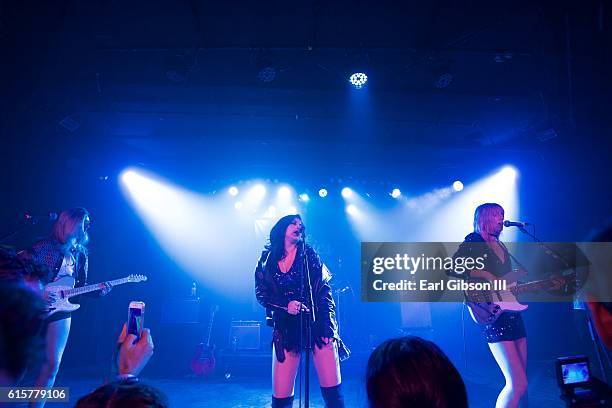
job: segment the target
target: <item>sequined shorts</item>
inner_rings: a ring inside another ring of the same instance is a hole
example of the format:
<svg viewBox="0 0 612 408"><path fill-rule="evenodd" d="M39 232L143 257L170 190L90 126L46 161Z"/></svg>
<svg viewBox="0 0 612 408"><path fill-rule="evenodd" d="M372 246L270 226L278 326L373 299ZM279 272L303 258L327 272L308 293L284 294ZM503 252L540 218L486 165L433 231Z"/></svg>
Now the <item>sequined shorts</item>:
<svg viewBox="0 0 612 408"><path fill-rule="evenodd" d="M503 312L500 316L494 323L485 325L483 328L483 333L487 342L490 343L494 343L504 341L511 341L526 337L525 327L520 313L512 312Z"/></svg>

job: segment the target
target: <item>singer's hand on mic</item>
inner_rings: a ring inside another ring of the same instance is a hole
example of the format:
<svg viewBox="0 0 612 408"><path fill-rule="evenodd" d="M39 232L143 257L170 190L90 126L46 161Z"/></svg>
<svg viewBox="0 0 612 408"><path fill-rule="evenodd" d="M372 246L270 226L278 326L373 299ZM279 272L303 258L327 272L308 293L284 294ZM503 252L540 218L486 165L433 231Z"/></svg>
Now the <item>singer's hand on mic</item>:
<svg viewBox="0 0 612 408"><path fill-rule="evenodd" d="M321 337L321 340L324 346L333 346L333 344L332 342L333 338L327 337Z"/></svg>
<svg viewBox="0 0 612 408"><path fill-rule="evenodd" d="M293 300L288 303L287 310L287 312L292 315L296 315L302 311L309 312L309 310L305 305L298 301L294 300Z"/></svg>

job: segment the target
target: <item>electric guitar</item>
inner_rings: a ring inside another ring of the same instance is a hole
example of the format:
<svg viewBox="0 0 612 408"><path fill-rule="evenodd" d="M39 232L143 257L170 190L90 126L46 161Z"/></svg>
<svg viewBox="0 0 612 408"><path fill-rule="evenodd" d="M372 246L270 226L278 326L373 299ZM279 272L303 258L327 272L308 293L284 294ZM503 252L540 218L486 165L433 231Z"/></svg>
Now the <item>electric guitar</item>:
<svg viewBox="0 0 612 408"><path fill-rule="evenodd" d="M516 282L510 283L503 289L497 290L471 290L465 291L466 301L472 318L476 323L484 325L494 323L504 311L515 312L525 311L529 306L520 303L516 298L520 293L537 291L554 289L558 289L563 282L567 282L569 278L576 275L572 273L567 276L560 277L556 276L548 279L529 282L520 284ZM474 279L469 282L489 282L484 279Z"/></svg>
<svg viewBox="0 0 612 408"><path fill-rule="evenodd" d="M72 312L80 308L80 305L68 302L70 298L76 296L95 291L104 289L108 285L113 287L127 283L134 283L146 281L147 277L143 275L136 275L132 274L124 278L88 285L82 287L74 288L75 281L73 277L66 276L59 279L46 285L44 289L44 298L48 301L47 316L48 317L58 312Z"/></svg>
<svg viewBox="0 0 612 408"><path fill-rule="evenodd" d="M206 377L214 372L216 363L214 354L215 350L215 346L210 344L211 333L215 315L219 308L218 304L211 307L210 316L206 338L206 342L203 342L197 345L195 353L191 361L190 366L192 373L198 376Z"/></svg>

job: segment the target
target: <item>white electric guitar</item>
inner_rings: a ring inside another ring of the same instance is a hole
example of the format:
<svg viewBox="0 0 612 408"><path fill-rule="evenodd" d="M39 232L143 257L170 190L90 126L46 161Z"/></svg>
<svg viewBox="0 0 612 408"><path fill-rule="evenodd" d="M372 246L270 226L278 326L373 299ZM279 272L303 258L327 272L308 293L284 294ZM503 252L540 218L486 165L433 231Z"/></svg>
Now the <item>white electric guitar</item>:
<svg viewBox="0 0 612 408"><path fill-rule="evenodd" d="M95 291L104 289L107 284L112 287L132 282L133 283L146 281L147 277L143 275L129 275L127 277L100 283L88 285L82 287L74 288L75 279L69 276L64 277L46 285L44 291L44 297L48 302L47 317L59 312L71 312L76 310L81 306L69 302L70 298L76 296Z"/></svg>

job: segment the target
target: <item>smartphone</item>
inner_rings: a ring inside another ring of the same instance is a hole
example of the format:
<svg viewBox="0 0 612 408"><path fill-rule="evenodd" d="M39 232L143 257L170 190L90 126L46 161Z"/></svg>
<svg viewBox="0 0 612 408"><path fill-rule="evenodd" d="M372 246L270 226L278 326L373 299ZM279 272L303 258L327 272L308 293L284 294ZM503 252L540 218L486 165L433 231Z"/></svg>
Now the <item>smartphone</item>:
<svg viewBox="0 0 612 408"><path fill-rule="evenodd" d="M144 325L144 319L145 303L141 301L132 301L129 305L128 313L127 328L127 335L133 334L139 339L140 339Z"/></svg>

